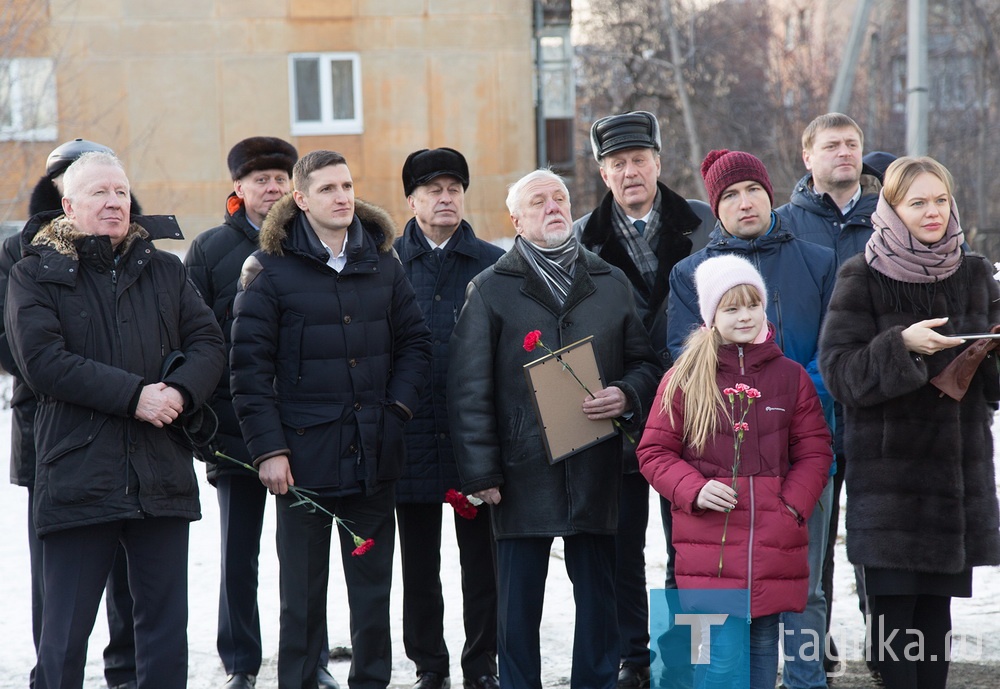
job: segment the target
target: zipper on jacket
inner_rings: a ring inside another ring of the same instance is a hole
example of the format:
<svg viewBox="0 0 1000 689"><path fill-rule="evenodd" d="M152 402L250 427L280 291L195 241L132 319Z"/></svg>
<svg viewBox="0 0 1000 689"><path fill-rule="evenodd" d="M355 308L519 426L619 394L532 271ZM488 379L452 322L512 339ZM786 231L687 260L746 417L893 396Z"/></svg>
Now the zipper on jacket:
<svg viewBox="0 0 1000 689"><path fill-rule="evenodd" d="M751 607L753 572L753 556L755 537L755 526L756 522L755 505L755 492L753 480L753 476L747 476L750 495L750 524L748 544L747 574L748 590L747 619L747 625L752 624L752 618Z"/></svg>
<svg viewBox="0 0 1000 689"><path fill-rule="evenodd" d="M738 351L738 356L740 372L740 375L745 375L744 356L744 350L742 345L737 345Z"/></svg>
<svg viewBox="0 0 1000 689"><path fill-rule="evenodd" d="M775 289L772 296L772 299L777 317L776 330L777 328L776 338L779 348L784 352L783 332L782 315L780 299L780 291Z"/></svg>

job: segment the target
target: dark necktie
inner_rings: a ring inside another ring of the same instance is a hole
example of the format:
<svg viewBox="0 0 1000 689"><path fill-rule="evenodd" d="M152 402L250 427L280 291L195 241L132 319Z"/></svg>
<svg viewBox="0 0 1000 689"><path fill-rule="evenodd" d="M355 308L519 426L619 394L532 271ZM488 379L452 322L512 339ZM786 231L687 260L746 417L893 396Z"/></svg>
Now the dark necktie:
<svg viewBox="0 0 1000 689"><path fill-rule="evenodd" d="M647 224L646 220L636 220L633 224L636 229L640 235L643 235Z"/></svg>

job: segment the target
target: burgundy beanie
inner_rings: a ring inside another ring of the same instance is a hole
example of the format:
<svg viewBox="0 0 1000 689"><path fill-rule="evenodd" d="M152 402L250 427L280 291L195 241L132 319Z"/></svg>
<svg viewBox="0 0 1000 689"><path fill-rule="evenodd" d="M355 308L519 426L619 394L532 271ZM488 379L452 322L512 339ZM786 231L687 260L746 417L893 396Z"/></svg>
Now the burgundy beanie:
<svg viewBox="0 0 1000 689"><path fill-rule="evenodd" d="M717 218L719 200L726 188L734 184L751 180L758 182L763 186L773 206L774 199L772 186L765 166L762 161L750 153L722 149L710 151L702 162L701 171L713 213Z"/></svg>

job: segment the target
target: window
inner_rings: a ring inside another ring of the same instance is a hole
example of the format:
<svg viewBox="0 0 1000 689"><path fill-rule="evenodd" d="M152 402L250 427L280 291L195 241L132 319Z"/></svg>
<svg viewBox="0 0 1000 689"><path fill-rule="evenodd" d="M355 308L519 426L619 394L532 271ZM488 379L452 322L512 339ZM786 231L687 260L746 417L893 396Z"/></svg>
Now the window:
<svg viewBox="0 0 1000 689"><path fill-rule="evenodd" d="M356 53L301 53L289 55L289 73L292 135L358 134L363 132L360 66L360 56Z"/></svg>
<svg viewBox="0 0 1000 689"><path fill-rule="evenodd" d="M575 123L575 86L573 70L573 47L571 42L569 25L546 26L539 39L542 61L542 109L545 120L546 154L547 160L540 162L559 167L571 167L574 159L573 136L573 127Z"/></svg>
<svg viewBox="0 0 1000 689"><path fill-rule="evenodd" d="M57 113L54 62L47 58L17 58L13 59L0 59L0 140L33 141L54 141L57 137Z"/></svg>

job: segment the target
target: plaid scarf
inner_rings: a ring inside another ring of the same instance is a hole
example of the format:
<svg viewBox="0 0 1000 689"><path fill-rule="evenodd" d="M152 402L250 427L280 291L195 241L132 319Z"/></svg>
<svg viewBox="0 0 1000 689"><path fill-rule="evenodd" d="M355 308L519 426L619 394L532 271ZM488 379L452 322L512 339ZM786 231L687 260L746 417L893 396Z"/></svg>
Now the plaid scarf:
<svg viewBox="0 0 1000 689"><path fill-rule="evenodd" d="M571 235L568 241L562 245L551 248L543 248L535 245L518 235L515 239L515 246L520 254L547 285L561 307L564 304L572 283L580 245L575 236Z"/></svg>
<svg viewBox="0 0 1000 689"><path fill-rule="evenodd" d="M645 294L639 290L633 290L638 311L644 321L650 306L645 295L651 291L658 271L658 260L656 251L662 226L662 220L660 211L662 199L662 191L658 188L651 212L644 233L640 234L617 202L612 203L613 229L616 236L642 277L647 287Z"/></svg>

